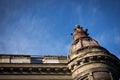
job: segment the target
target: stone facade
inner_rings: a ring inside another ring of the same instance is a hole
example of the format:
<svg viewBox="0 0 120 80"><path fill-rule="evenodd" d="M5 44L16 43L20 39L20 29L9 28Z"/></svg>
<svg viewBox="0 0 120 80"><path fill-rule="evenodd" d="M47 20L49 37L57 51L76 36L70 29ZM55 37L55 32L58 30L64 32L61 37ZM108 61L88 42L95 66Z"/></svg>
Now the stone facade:
<svg viewBox="0 0 120 80"><path fill-rule="evenodd" d="M9 57L17 56L17 60L22 57L25 61L26 62L21 62L21 61L16 63L16 62L17 61L9 63L11 62L10 61L5 63L4 63L5 61L0 63L0 80L73 80L71 75L71 71L68 69L67 64L67 57L65 56L51 56L37 57L33 57L26 55L22 56L24 55L5 55L4 54L4 58L5 58L8 60L12 58ZM3 57L3 55L1 55L0 56ZM28 57L27 59L25 58ZM4 59L2 59L4 60L6 59ZM6 57L5 56L8 56ZM33 60L35 61L32 61ZM53 62L50 62L51 61Z"/></svg>
<svg viewBox="0 0 120 80"><path fill-rule="evenodd" d="M9 55L1 54L0 57L0 80L119 80L120 76L120 61L117 57L112 54L107 50L99 45L99 43L95 40L88 36L87 29L85 31L81 26L77 25L76 26L74 30L74 33L72 34L73 38L74 39L70 49L70 52L68 56L39 56L21 55Z"/></svg>

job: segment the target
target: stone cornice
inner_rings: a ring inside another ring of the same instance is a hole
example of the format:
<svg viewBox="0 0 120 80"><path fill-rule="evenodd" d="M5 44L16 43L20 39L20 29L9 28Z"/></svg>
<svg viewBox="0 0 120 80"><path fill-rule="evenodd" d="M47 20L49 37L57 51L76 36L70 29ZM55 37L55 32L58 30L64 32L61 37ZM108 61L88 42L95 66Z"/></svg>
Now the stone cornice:
<svg viewBox="0 0 120 80"><path fill-rule="evenodd" d="M0 64L0 74L45 74L43 75L47 74L51 75L50 74L52 75L53 74L56 75L54 74L58 75L57 74L65 75L63 74L70 75L71 75L71 73L67 66L65 65L67 64Z"/></svg>
<svg viewBox="0 0 120 80"><path fill-rule="evenodd" d="M113 65L114 64L116 68L118 68L119 70L120 65L120 61L117 59L110 57L112 56L104 55L93 55L95 56L90 56L86 57L76 60L75 60L68 64L72 66L68 68L71 68L69 69L73 71L77 69L77 65L78 67L91 63L96 63L94 62L101 63L105 63L111 65Z"/></svg>

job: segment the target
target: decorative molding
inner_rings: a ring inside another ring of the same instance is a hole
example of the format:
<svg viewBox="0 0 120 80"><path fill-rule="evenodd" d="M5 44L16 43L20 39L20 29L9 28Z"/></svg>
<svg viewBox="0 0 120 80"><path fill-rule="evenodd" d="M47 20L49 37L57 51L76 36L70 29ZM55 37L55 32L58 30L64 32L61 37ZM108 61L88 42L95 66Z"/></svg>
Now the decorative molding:
<svg viewBox="0 0 120 80"><path fill-rule="evenodd" d="M117 68L119 66L120 68L120 61L116 59L111 57L112 56L104 55L94 55L96 56L91 56L85 57L81 59L75 60L71 62L71 67L69 69L73 71L73 70L77 68L74 66L82 66L86 64L87 63L94 63L95 62L100 63L104 62L102 63L110 63L110 65L114 64ZM78 58L79 58L79 57L78 56Z"/></svg>
<svg viewBox="0 0 120 80"><path fill-rule="evenodd" d="M71 74L70 70L66 67L60 67L62 68L55 67L49 68L51 67L43 67L45 68L41 67L0 67L0 74Z"/></svg>

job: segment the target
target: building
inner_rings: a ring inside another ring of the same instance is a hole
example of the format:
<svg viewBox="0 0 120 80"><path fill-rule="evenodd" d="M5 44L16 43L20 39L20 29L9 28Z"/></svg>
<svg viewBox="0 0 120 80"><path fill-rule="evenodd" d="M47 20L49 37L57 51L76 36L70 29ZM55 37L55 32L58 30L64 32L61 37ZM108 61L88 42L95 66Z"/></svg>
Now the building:
<svg viewBox="0 0 120 80"><path fill-rule="evenodd" d="M0 80L119 80L120 76L120 61L117 57L112 54L107 50L99 45L99 43L95 40L88 36L87 29L85 31L81 26L77 25L76 26L72 35L74 40L71 47L70 52L68 56L40 56L22 55L11 55L0 54Z"/></svg>
<svg viewBox="0 0 120 80"><path fill-rule="evenodd" d="M71 71L73 79L76 80L119 80L120 74L120 61L117 57L113 55L107 50L99 45L97 41L91 38L87 32L87 28L85 31L81 26L77 25L76 24L76 28L74 30L73 37L74 41L73 42L70 50L68 66Z"/></svg>
<svg viewBox="0 0 120 80"><path fill-rule="evenodd" d="M71 73L67 66L67 57L65 56L38 56L22 55L7 55L1 54L0 57L0 80L73 80L71 76Z"/></svg>

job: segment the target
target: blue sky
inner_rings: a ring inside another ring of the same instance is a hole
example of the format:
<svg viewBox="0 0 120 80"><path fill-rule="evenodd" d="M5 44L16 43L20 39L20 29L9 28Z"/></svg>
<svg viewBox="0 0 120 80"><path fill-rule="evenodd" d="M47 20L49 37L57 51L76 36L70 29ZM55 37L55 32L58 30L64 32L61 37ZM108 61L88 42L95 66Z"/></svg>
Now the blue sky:
<svg viewBox="0 0 120 80"><path fill-rule="evenodd" d="M120 58L120 4L120 0L0 0L0 53L3 54L20 54L41 55L68 55L70 46L73 40L70 34L71 32L72 34L75 24L79 24L85 28L87 28L89 33L91 37L97 40L100 44L102 46L109 50L110 52L114 54Z"/></svg>

